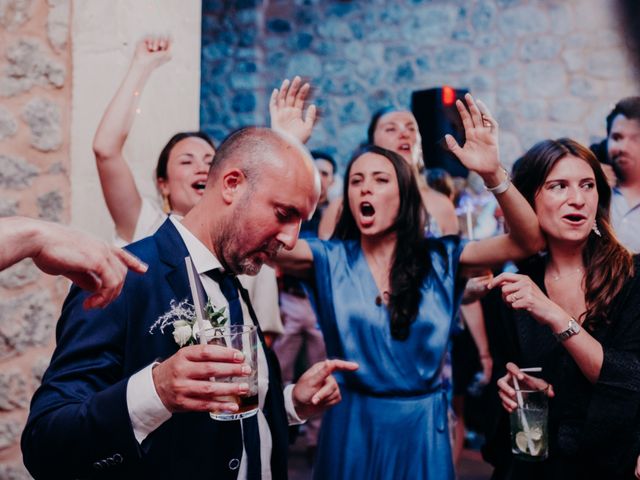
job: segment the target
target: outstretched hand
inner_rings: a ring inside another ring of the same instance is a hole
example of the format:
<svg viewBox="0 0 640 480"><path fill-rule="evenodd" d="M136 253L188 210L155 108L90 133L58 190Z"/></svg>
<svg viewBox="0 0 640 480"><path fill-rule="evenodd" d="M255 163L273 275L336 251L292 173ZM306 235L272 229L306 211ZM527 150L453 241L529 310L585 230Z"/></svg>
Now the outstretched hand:
<svg viewBox="0 0 640 480"><path fill-rule="evenodd" d="M269 108L271 120L271 129L278 131L285 132L295 137L304 144L310 137L316 117L316 106L312 104L307 107L306 114L303 113L305 102L310 90L310 83L302 83L301 77L296 76L291 83L286 78L279 89L274 89L271 96L269 104Z"/></svg>
<svg viewBox="0 0 640 480"><path fill-rule="evenodd" d="M94 293L84 300L84 308L104 307L118 296L122 288L128 269L141 273L147 271L147 265L122 249L111 246L106 243L83 232L56 224L45 222L39 222L39 245L32 258L37 267L48 274L65 276L82 288Z"/></svg>
<svg viewBox="0 0 640 480"><path fill-rule="evenodd" d="M448 148L468 169L475 171L482 176L495 174L501 168L499 159L498 138L498 123L492 116L486 105L480 101L476 102L470 94L465 94L466 107L460 99L455 102L464 127L465 139L464 145L462 148L451 135L447 134L445 138Z"/></svg>
<svg viewBox="0 0 640 480"><path fill-rule="evenodd" d="M171 59L171 38L168 36L146 36L137 43L132 63L143 65L144 68L154 69L167 62Z"/></svg>
<svg viewBox="0 0 640 480"><path fill-rule="evenodd" d="M333 359L316 363L310 368L300 377L293 390L293 402L297 413L300 417L305 419L320 413L326 409L340 402L341 396L339 387L332 373L335 371L356 371L360 366L354 362Z"/></svg>

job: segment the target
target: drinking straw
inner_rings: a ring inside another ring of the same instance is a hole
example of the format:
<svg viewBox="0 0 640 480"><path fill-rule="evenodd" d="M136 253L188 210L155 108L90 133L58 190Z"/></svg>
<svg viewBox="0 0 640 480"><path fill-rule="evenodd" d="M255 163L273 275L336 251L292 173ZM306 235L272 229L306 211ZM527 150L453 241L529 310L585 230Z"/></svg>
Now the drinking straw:
<svg viewBox="0 0 640 480"><path fill-rule="evenodd" d="M195 275L197 274L195 267L192 262L190 256L185 257L185 261L189 282L191 292L194 303L194 307L196 316L196 321L200 332L199 339L200 344L207 344L205 333L204 320L202 316L202 308L200 295L197 287Z"/></svg>
<svg viewBox="0 0 640 480"><path fill-rule="evenodd" d="M514 385L516 392L516 396L521 419L522 426L527 440L527 444L530 452L532 453L534 450L533 440L532 440L531 436L528 422L524 413L524 407L523 400L518 381L514 375L513 379ZM541 371L541 368L538 370L539 367L532 367L535 369L521 369L521 371L537 371Z"/></svg>

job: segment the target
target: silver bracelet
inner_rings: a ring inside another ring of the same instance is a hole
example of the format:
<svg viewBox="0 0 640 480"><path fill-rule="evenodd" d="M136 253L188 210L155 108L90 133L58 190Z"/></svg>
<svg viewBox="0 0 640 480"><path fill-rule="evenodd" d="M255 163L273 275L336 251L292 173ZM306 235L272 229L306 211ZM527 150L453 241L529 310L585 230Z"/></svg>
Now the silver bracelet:
<svg viewBox="0 0 640 480"><path fill-rule="evenodd" d="M485 189L495 195L501 194L505 192L511 184L510 174L503 168L502 169L505 174L505 179L496 186L490 187L485 184Z"/></svg>

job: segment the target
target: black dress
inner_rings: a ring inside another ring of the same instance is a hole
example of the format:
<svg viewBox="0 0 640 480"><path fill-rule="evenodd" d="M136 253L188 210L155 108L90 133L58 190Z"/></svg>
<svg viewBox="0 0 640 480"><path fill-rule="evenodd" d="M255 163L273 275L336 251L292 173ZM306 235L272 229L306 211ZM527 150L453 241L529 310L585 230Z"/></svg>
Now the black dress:
<svg viewBox="0 0 640 480"><path fill-rule="evenodd" d="M539 366L543 368L541 377L553 385L556 396L549 400L549 457L545 462L533 463L515 459L511 453L508 414L496 404L494 410L496 422L487 434L487 443L483 449L483 457L495 466L493 479L633 479L637 455L640 451L640 262L635 256L635 276L628 281L613 302L609 324L591 333L603 346L604 358L599 380L593 385L589 382L563 346L557 342L549 328L541 325L525 311L514 311L503 303L498 292L493 292L493 298L487 300L494 305L487 326L495 368L494 380L504 375L506 362L511 361L520 367ZM546 293L544 285L544 259L539 257L530 261L522 270Z"/></svg>

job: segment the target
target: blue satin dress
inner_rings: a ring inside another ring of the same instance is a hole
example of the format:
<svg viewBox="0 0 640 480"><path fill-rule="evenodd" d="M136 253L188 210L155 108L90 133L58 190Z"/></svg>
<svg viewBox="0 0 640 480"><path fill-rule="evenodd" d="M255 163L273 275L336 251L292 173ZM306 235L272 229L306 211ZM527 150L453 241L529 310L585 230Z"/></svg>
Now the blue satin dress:
<svg viewBox="0 0 640 480"><path fill-rule="evenodd" d="M441 370L463 286L456 278L460 254L464 245L457 236L429 240L432 269L423 281L421 302L418 317L411 327L409 338L402 342L391 337L388 307L375 301L379 292L358 241L308 241L314 260L315 280L310 287L315 294L316 308L325 339L328 356L359 362L359 371L336 374L341 387L342 401L324 414L313 478L325 480L373 480L430 479L445 480L454 478L447 422L447 401L441 378Z"/></svg>

